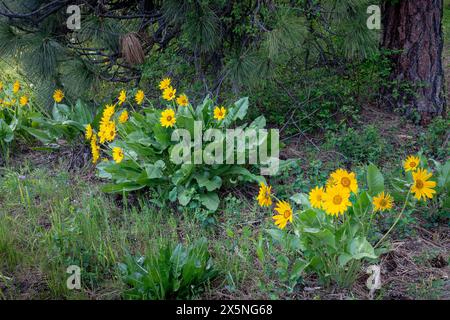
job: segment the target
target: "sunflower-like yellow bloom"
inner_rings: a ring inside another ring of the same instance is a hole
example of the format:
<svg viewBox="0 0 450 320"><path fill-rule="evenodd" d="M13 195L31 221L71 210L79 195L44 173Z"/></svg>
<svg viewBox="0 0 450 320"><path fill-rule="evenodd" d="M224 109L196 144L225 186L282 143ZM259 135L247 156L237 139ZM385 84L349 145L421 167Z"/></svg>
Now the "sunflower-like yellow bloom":
<svg viewBox="0 0 450 320"><path fill-rule="evenodd" d="M129 117L127 110L123 110L118 119L121 124L122 122L122 124L128 121Z"/></svg>
<svg viewBox="0 0 450 320"><path fill-rule="evenodd" d="M344 214L351 205L352 205L349 199L350 197L350 190L347 188L343 188L340 184L327 189L323 197L323 208L327 214L332 216L336 216L340 214Z"/></svg>
<svg viewBox="0 0 450 320"><path fill-rule="evenodd" d="M278 215L272 216L275 221L275 225L277 225L280 229L284 229L286 226L288 222L292 223L293 217L293 211L290 205L290 204L285 201L278 201L276 206L274 210L278 212Z"/></svg>
<svg viewBox="0 0 450 320"><path fill-rule="evenodd" d="M159 88L160 90L164 90L170 87L171 83L171 79L170 78L166 78L162 80L159 84Z"/></svg>
<svg viewBox="0 0 450 320"><path fill-rule="evenodd" d="M138 90L135 95L135 100L138 105L142 105L143 101L144 101L145 95L143 91L142 90Z"/></svg>
<svg viewBox="0 0 450 320"><path fill-rule="evenodd" d="M56 103L60 103L64 98L64 94L62 90L58 89L57 89L54 91L53 98Z"/></svg>
<svg viewBox="0 0 450 320"><path fill-rule="evenodd" d="M393 205L393 200L391 196L387 193L385 195L385 192L382 192L373 198L374 211L383 211L392 209Z"/></svg>
<svg viewBox="0 0 450 320"><path fill-rule="evenodd" d="M415 171L418 167L420 163L420 161L419 157L410 155L412 156L408 156L403 165L406 172L411 171Z"/></svg>
<svg viewBox="0 0 450 320"><path fill-rule="evenodd" d="M4 84L3 86L3 82L0 81L0 91L4 90L3 89Z"/></svg>
<svg viewBox="0 0 450 320"><path fill-rule="evenodd" d="M114 147L112 152L113 158L113 159L116 163L120 163L124 159L124 155L123 150L119 147Z"/></svg>
<svg viewBox="0 0 450 320"><path fill-rule="evenodd" d="M227 110L223 107L221 107L217 106L214 110L214 118L219 121L223 120L225 118Z"/></svg>
<svg viewBox="0 0 450 320"><path fill-rule="evenodd" d="M17 80L16 80L13 85L13 93L15 94L20 90L21 86L19 81Z"/></svg>
<svg viewBox="0 0 450 320"><path fill-rule="evenodd" d="M91 140L91 147L92 159L92 163L96 164L100 157L100 148L97 144L97 136L94 134L93 133Z"/></svg>
<svg viewBox="0 0 450 320"><path fill-rule="evenodd" d="M126 92L125 90L121 90L118 98L118 104L121 105L126 101L127 95L126 97Z"/></svg>
<svg viewBox="0 0 450 320"><path fill-rule="evenodd" d="M331 174L330 178L331 178L333 182L331 182L356 194L358 190L358 186L356 178L355 173L347 171L343 169L339 169L337 170Z"/></svg>
<svg viewBox="0 0 450 320"><path fill-rule="evenodd" d="M93 129L91 125L92 124L87 124L85 127L85 136L86 140L91 140L91 139L93 135Z"/></svg>
<svg viewBox="0 0 450 320"><path fill-rule="evenodd" d="M411 191L418 200L422 198L426 201L427 198L433 198L433 194L437 192L432 188L436 188L436 181L428 181L432 177L432 173L428 173L426 169L419 169L412 173L413 177L414 183L411 188Z"/></svg>
<svg viewBox="0 0 450 320"><path fill-rule="evenodd" d="M258 202L261 207L267 206L268 207L272 205L271 192L271 186L268 186L263 183L261 183L260 186L259 193L257 197Z"/></svg>
<svg viewBox="0 0 450 320"><path fill-rule="evenodd" d="M27 96L22 96L19 101L21 106L26 106L28 104L29 100Z"/></svg>
<svg viewBox="0 0 450 320"><path fill-rule="evenodd" d="M181 96L180 94L176 100L177 104L180 106L184 107L188 106L189 102L188 98L185 94L181 94Z"/></svg>
<svg viewBox="0 0 450 320"><path fill-rule="evenodd" d="M310 191L309 195L309 199L310 203L313 208L322 209L323 205L323 200L325 192L324 188L316 186L315 188Z"/></svg>
<svg viewBox="0 0 450 320"><path fill-rule="evenodd" d="M116 126L114 122L112 120L104 125L101 125L100 128L99 133L100 143L104 143L106 141L111 142L115 139L116 135Z"/></svg>
<svg viewBox="0 0 450 320"><path fill-rule="evenodd" d="M108 123L111 119L115 112L115 105L106 105L104 110L103 111L102 117L100 123Z"/></svg>
<svg viewBox="0 0 450 320"><path fill-rule="evenodd" d="M168 128L168 127L172 127L174 126L176 122L175 113L173 109L165 109L161 114L160 122L162 126Z"/></svg>
<svg viewBox="0 0 450 320"><path fill-rule="evenodd" d="M164 89L162 97L166 100L168 101L172 101L176 96L176 89L172 88L174 87L169 86L168 88Z"/></svg>

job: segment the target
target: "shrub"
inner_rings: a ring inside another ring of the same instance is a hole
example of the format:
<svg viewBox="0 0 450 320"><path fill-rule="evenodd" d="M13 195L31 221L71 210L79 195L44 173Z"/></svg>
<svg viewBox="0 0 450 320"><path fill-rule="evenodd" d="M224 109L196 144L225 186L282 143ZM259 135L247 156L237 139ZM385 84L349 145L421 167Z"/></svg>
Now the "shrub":
<svg viewBox="0 0 450 320"><path fill-rule="evenodd" d="M107 192L128 192L150 187L156 190L160 197L159 201L161 206L168 200L193 208L203 206L212 211L216 210L219 205L218 191L224 186L235 185L241 182L264 181L262 177L251 173L250 167L240 164L195 164L197 155L212 155L211 145L225 145L225 140L215 140L210 143L203 142L202 147L197 147L197 135L202 137L211 129L217 129L223 132L245 118L248 108L248 98L241 99L229 108L215 106L213 100L207 96L195 110L184 95L178 96L176 104L174 97L169 96L173 87L163 90L164 103L164 111L151 106L139 107L143 112L128 112L124 106L127 92L122 91L118 105L109 105L104 109L98 130L94 131L89 127L86 133L91 143L93 162L100 160L100 152L108 156L112 156L113 160L101 161L97 166L99 177L112 180L111 184L105 186L103 190ZM261 129L265 127L265 120L262 115L249 124L241 124L244 135L250 129ZM186 151L180 145L180 136L174 135L174 129L184 129L189 135L189 141L183 141ZM232 156L236 159L238 152L246 157L248 150L257 150L258 144L249 143L243 150L233 151ZM258 140L259 146L270 138L270 134ZM180 155L181 151L183 155L181 161L174 160L173 154ZM195 132L195 124L201 123L201 131ZM115 109L122 108L121 112ZM224 146L223 153L227 152ZM144 99L142 92L140 98Z"/></svg>
<svg viewBox="0 0 450 320"><path fill-rule="evenodd" d="M292 280L296 281L305 271L315 273L326 286L335 283L343 287L349 287L355 280L359 273L363 260L376 260L384 250L381 246L387 237L395 228L407 209L416 207L417 203L431 199L436 199L435 194L444 192L440 185L448 186L448 168L438 166L437 183L431 173L426 169L427 165L417 157L411 156L403 163L406 174L393 179L392 195L386 192L383 174L372 164L366 168L367 188L360 190L355 173L340 169L332 173L325 187L317 187L311 190L309 194L296 194L290 198L301 208L295 211L288 202L277 199L275 210L277 214L273 217L280 230L272 229L268 231L274 240L291 248L299 254L292 268ZM380 212L392 210L396 204L404 203L399 207L399 212L389 229L381 237L376 222L384 217ZM270 186L262 185L258 197L259 205L271 207L272 197ZM292 223L293 233L284 231L288 223Z"/></svg>
<svg viewBox="0 0 450 320"><path fill-rule="evenodd" d="M144 257L136 257L128 256L124 263L119 263L119 268L122 274L123 281L132 288L125 292L125 297L129 299L149 299L153 300L176 299L187 299L191 298L201 291L207 283L215 277L217 273L213 267L212 260L207 249L207 239L201 238L192 245L186 248L181 243L174 248L170 243L162 246L157 254L150 252Z"/></svg>
<svg viewBox="0 0 450 320"><path fill-rule="evenodd" d="M377 128L371 125L359 129L348 128L338 133L335 133L328 135L326 144L327 148L333 148L343 154L347 158L346 163L352 162L365 163L371 162L376 163L387 154L390 154L391 147L384 138L381 137Z"/></svg>
<svg viewBox="0 0 450 320"><path fill-rule="evenodd" d="M6 161L9 157L10 147L16 135L23 135L22 127L28 125L29 121L29 115L33 112L30 103L30 96L28 92L22 88L20 82L16 80L15 82L7 86L0 81L0 154Z"/></svg>

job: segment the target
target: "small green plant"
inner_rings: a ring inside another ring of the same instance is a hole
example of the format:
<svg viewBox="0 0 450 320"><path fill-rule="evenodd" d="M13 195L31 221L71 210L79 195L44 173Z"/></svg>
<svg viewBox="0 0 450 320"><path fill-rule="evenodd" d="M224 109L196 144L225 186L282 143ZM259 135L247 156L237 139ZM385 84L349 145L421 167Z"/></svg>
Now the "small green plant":
<svg viewBox="0 0 450 320"><path fill-rule="evenodd" d="M45 145L49 146L58 147L57 143L59 139L63 139L69 142L71 142L79 139L80 134L84 132L87 124L91 123L94 119L92 112L86 104L78 99L73 107L59 102L55 102L52 111L50 118L37 113L30 115L31 126L25 127L24 128L27 132Z"/></svg>
<svg viewBox="0 0 450 320"><path fill-rule="evenodd" d="M419 145L422 146L423 151L427 156L432 157L438 159L445 159L450 153L450 133L448 129L450 126L450 119L446 119L439 117L432 121L425 132L421 133L419 140Z"/></svg>
<svg viewBox="0 0 450 320"><path fill-rule="evenodd" d="M207 240L203 237L187 248L181 244L175 245L175 249L171 243L160 246L158 253L154 253L149 251L145 257L140 256L136 257L128 256L124 262L119 264L119 268L124 282L131 288L125 292L125 298L130 299L149 299L153 300L174 299L190 299L203 290L206 284L217 276L217 272L213 267L213 263L207 248Z"/></svg>
<svg viewBox="0 0 450 320"><path fill-rule="evenodd" d="M378 163L380 159L391 152L390 146L388 145L386 140L382 138L377 128L371 125L370 125L360 129L348 128L338 133L333 133L328 136L326 144L328 148L334 148L341 153L347 158L347 162L371 163Z"/></svg>

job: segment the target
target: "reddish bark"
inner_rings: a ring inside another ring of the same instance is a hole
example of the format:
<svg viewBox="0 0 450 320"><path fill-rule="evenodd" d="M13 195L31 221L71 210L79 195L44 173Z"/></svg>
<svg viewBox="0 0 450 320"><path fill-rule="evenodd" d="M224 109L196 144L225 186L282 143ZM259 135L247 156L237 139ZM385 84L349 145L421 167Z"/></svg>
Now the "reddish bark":
<svg viewBox="0 0 450 320"><path fill-rule="evenodd" d="M390 80L411 84L414 86L416 95L404 95L399 99L388 99L397 107L403 107L407 113L411 114L416 110L421 116L421 122L428 123L433 117L445 114L446 102L444 91L444 74L442 62L443 38L442 26L443 0L386 0L383 5L383 28L382 47L391 50L401 50L401 53L392 56L393 68Z"/></svg>

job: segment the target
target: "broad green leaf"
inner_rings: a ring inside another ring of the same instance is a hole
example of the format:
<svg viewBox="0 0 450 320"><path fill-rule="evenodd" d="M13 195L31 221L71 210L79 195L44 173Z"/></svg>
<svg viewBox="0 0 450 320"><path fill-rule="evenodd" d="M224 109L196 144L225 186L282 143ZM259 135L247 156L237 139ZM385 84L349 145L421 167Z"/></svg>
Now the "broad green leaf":
<svg viewBox="0 0 450 320"><path fill-rule="evenodd" d="M217 193L213 192L207 192L209 193L200 194L199 198L201 203L209 210L214 211L216 211L219 205L220 201L218 196Z"/></svg>
<svg viewBox="0 0 450 320"><path fill-rule="evenodd" d="M375 196L380 193L384 191L384 178L382 174L378 168L375 165L371 164L368 166L367 173L367 181L369 189L369 193L371 196Z"/></svg>

